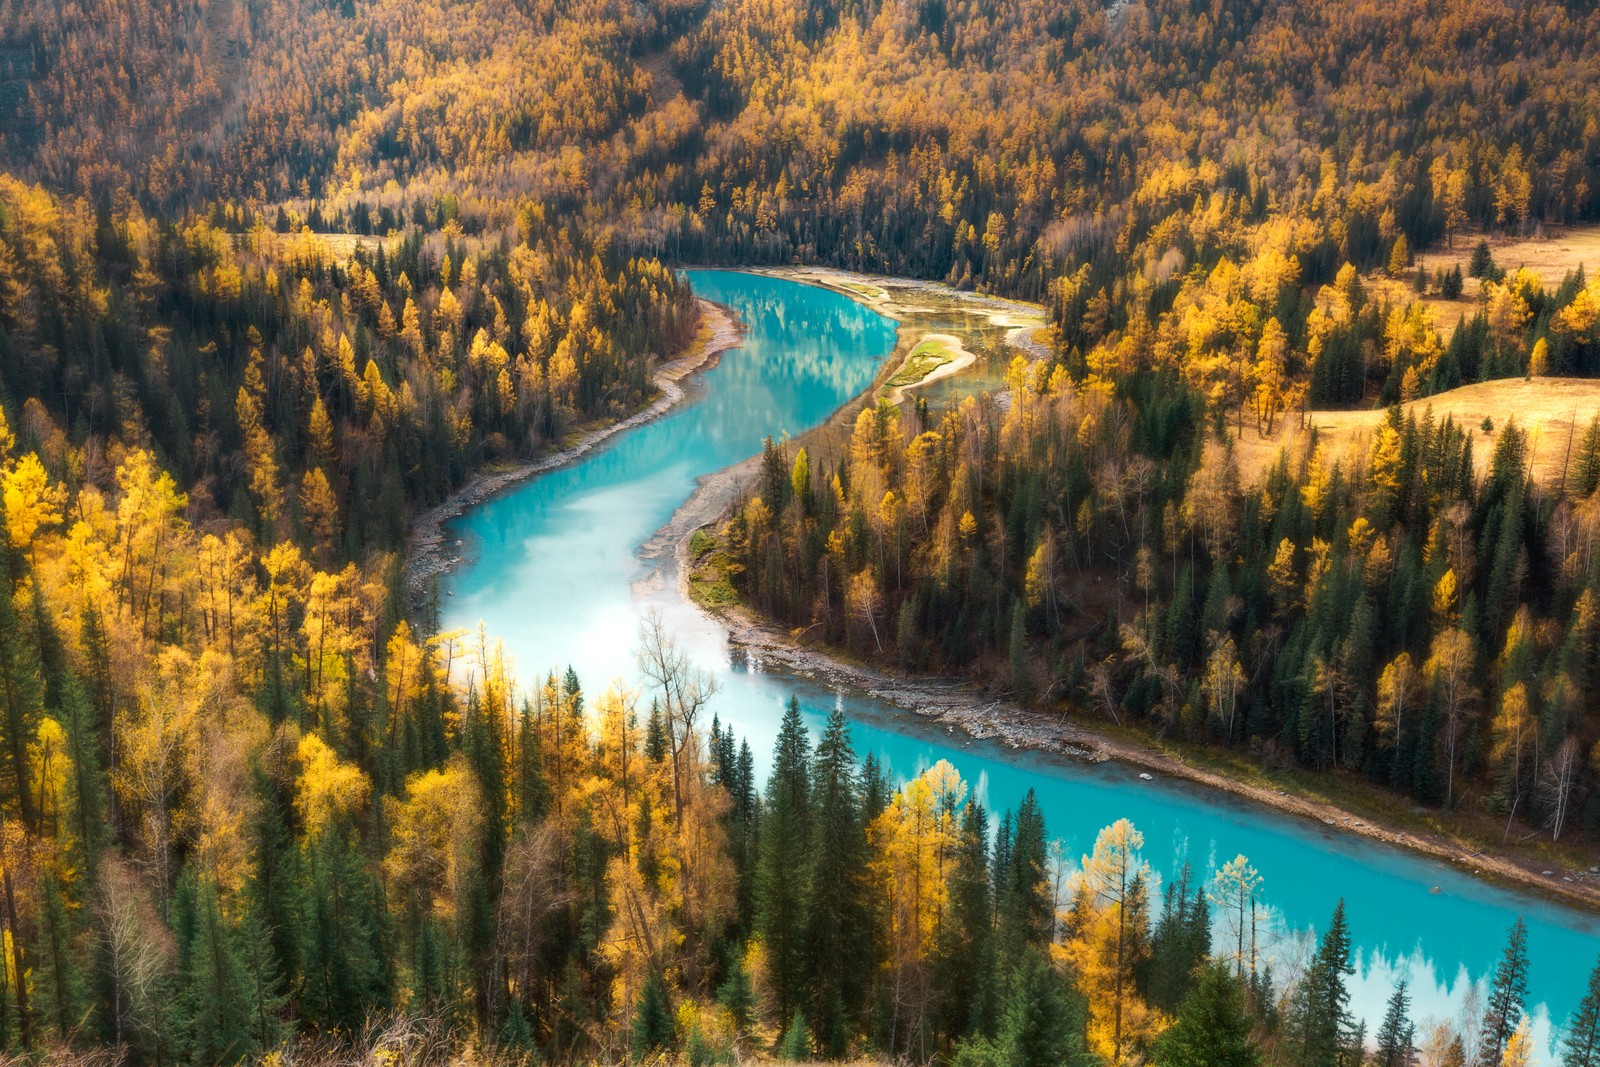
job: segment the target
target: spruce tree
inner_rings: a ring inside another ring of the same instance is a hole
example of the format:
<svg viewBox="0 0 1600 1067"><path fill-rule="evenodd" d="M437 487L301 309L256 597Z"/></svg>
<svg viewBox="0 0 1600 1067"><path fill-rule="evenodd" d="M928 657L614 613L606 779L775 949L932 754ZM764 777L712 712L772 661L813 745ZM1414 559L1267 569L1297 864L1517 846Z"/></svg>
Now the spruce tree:
<svg viewBox="0 0 1600 1067"><path fill-rule="evenodd" d="M641 1059L652 1053L670 1048L674 1039L674 1022L665 981L658 969L652 968L643 989L633 1017L631 1041L634 1059Z"/></svg>
<svg viewBox="0 0 1600 1067"><path fill-rule="evenodd" d="M755 992L748 973L741 960L735 958L730 967L728 976L717 991L717 1001L728 1013L737 1034L743 1036L750 1028L754 1020L754 1011L756 1003Z"/></svg>
<svg viewBox="0 0 1600 1067"><path fill-rule="evenodd" d="M1410 1001L1406 980L1401 978L1388 1002L1384 1018L1376 1036L1377 1050L1374 1062L1375 1067L1410 1067L1414 1053L1414 1027L1409 1018Z"/></svg>
<svg viewBox="0 0 1600 1067"><path fill-rule="evenodd" d="M1600 961L1590 975L1585 996L1567 1025L1561 1043L1563 1067L1600 1067Z"/></svg>
<svg viewBox="0 0 1600 1067"><path fill-rule="evenodd" d="M1030 788L1013 819L1008 822L1009 838L996 854L997 867L996 890L998 894L998 949L1002 958L1016 959L1024 945L1044 945L1049 939L1053 922L1053 910L1045 878L1047 859L1044 819L1035 793Z"/></svg>
<svg viewBox="0 0 1600 1067"><path fill-rule="evenodd" d="M1346 924L1344 903L1341 898L1315 956L1294 991L1289 1013L1290 1046L1300 1067L1339 1067L1349 1046L1352 1021L1348 1008L1349 996L1345 978L1354 971L1351 962L1351 945Z"/></svg>
<svg viewBox="0 0 1600 1067"><path fill-rule="evenodd" d="M1485 1067L1498 1067L1507 1042L1520 1024L1525 1008L1528 963L1526 953L1526 924L1520 916L1510 930L1506 946L1492 978L1479 1043L1479 1064Z"/></svg>
<svg viewBox="0 0 1600 1067"><path fill-rule="evenodd" d="M1468 275L1474 278L1482 279L1490 277L1495 271L1495 266L1492 253L1487 239L1481 239L1474 247L1469 263Z"/></svg>
<svg viewBox="0 0 1600 1067"><path fill-rule="evenodd" d="M994 994L993 903L988 862L988 822L986 810L975 800L969 800L964 810L954 869L950 879L950 919L941 927L937 958L940 989L943 995L944 1032L951 1038L991 1032Z"/></svg>
<svg viewBox="0 0 1600 1067"><path fill-rule="evenodd" d="M64 1043L75 1038L87 1008L85 979L76 947L76 920L63 895L61 883L57 873L46 871L41 879L39 917L35 942L29 955L34 964L31 980L35 994L33 1008L42 1027L53 1030L58 1040Z"/></svg>
<svg viewBox="0 0 1600 1067"><path fill-rule="evenodd" d="M978 1035L959 1045L952 1067L1057 1067L1081 1051L1081 1041L1074 1036L1081 1033L1083 1021L1074 1011L1063 982L1036 947L1022 952L1007 982L1007 995L997 1034L993 1040Z"/></svg>
<svg viewBox="0 0 1600 1067"><path fill-rule="evenodd" d="M214 885L188 868L180 879L173 906L175 932L178 945L178 976L177 1005L182 1047L188 1059L194 1064L231 1064L258 1050L251 1037L254 1033L251 991L253 984L238 951L234 933L222 915Z"/></svg>
<svg viewBox="0 0 1600 1067"><path fill-rule="evenodd" d="M375 888L358 855L339 832L325 832L311 859L309 934L303 941L305 990L300 1006L307 1019L320 1028L353 1030L362 1025L371 1013L387 1006L391 946Z"/></svg>
<svg viewBox="0 0 1600 1067"><path fill-rule="evenodd" d="M796 1009L791 1018L790 1024L781 1036L775 1051L778 1059L788 1062L803 1062L811 1060L811 1052L808 1023L803 1009Z"/></svg>
<svg viewBox="0 0 1600 1067"><path fill-rule="evenodd" d="M1200 969L1179 1008L1175 1022L1157 1043L1154 1060L1158 1067L1257 1067L1261 1058L1251 1038L1251 1022L1245 1011L1245 992L1242 984L1225 966L1212 964Z"/></svg>
<svg viewBox="0 0 1600 1067"><path fill-rule="evenodd" d="M1211 932L1209 908L1202 888L1191 887L1192 868L1185 862L1177 880L1164 888L1162 911L1151 938L1151 956L1145 971L1145 992L1152 1004L1168 1012L1176 1010L1184 999L1199 966L1209 953Z"/></svg>
<svg viewBox="0 0 1600 1067"><path fill-rule="evenodd" d="M18 618L12 590L24 579L22 560L8 547L0 546L0 599L0 740L0 800L9 802L30 832L39 831L37 808L33 794L33 774L29 751L44 713L42 701L44 685L37 642L28 638L35 632Z"/></svg>
<svg viewBox="0 0 1600 1067"><path fill-rule="evenodd" d="M757 924L767 951L779 1017L790 1017L801 1004L806 991L808 948L806 942L811 849L810 743L797 700L792 697L785 711L775 748L773 769L768 781L757 883Z"/></svg>
<svg viewBox="0 0 1600 1067"><path fill-rule="evenodd" d="M870 960L864 950L871 940L865 881L867 858L866 839L860 817L854 753L843 713L835 707L816 753L812 787L815 812L811 851L813 863L806 943L809 953L811 1015L816 1047L827 1058L843 1058L853 1029L849 1018L864 996L863 976L868 972Z"/></svg>

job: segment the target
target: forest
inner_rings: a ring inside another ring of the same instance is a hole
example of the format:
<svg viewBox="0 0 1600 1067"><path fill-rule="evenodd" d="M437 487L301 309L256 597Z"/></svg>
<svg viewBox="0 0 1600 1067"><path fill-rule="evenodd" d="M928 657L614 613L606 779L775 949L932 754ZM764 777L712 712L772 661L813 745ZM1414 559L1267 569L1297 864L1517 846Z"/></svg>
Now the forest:
<svg viewBox="0 0 1600 1067"><path fill-rule="evenodd" d="M1600 837L1600 420L1574 433L1558 479L1537 478L1523 427L1465 425L1412 404L1471 381L1600 376L1600 281L1577 268L1556 284L1493 255L1490 240L1600 221L1600 15L1590 3L1415 0L905 0L470 0L0 0L0 666L0 1058L43 1063L722 1063L763 1057L982 1065L1532 1067L1527 949L1515 925L1474 1017L1426 1026L1401 984L1370 1033L1350 1013L1351 935L1341 907L1309 940L1295 974L1268 968L1253 915L1273 894L1243 855L1209 873L1152 871L1137 826L1117 820L1084 856L1062 856L1035 801L990 813L948 763L901 783L855 751L842 717L814 738L791 709L762 781L748 745L706 714L712 686L656 622L634 634L638 689L562 673L517 677L493 633L437 632L404 580L409 522L490 468L533 459L650 403L655 366L695 340L701 317L679 265L809 263L941 281L1049 308L1051 358L1013 364L1000 391L943 407L864 405L840 447L772 441L753 487L697 547L746 606L854 657L917 673L959 671L1026 707L1309 771L1591 855ZM1332 407L1390 412L1359 457L1304 442L1255 469L1243 443ZM1600 1065L1600 967L1571 1019L1554 1019L1562 1067ZM1471 249L1467 272L1419 267L1418 252Z"/></svg>

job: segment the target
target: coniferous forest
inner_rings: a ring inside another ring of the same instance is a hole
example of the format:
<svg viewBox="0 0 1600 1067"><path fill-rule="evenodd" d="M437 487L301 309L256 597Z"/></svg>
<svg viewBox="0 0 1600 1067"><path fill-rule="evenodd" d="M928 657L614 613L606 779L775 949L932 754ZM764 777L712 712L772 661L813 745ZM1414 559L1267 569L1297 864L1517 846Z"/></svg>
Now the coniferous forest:
<svg viewBox="0 0 1600 1067"><path fill-rule="evenodd" d="M652 403L658 366L703 338L706 319L679 267L808 264L933 281L1045 308L1042 354L1008 363L999 388L952 402L856 403L844 434L770 442L738 504L696 538L696 557L743 608L846 658L917 676L954 674L1031 712L1292 773L1421 813L1474 848L1525 847L1579 872L1600 858L1600 408L1575 409L1560 441L1525 420L1455 418L1449 394L1480 383L1600 379L1600 264L1538 268L1521 249L1600 226L1600 10L1577 0L654 0L0 0L0 1061L101 1064L729 1063L812 1059L988 1067L1530 1067L1539 1060L1523 923L1475 933L1504 946L1468 1015L1424 1017L1399 980L1380 1020L1351 1011L1357 957L1342 903L1283 970L1260 949L1274 888L1246 858L1154 871L1137 824L1114 820L1083 855L1063 856L1036 796L995 811L948 761L902 781L856 744L842 712L811 732L792 703L769 754L717 719L712 683L656 619L615 639L636 649L638 685L512 663L493 633L444 632L408 579L412 522L484 473L539 459ZM1565 1067L1600 1067L1600 964L1547 1050ZM1354 450L1320 442L1316 413L1385 412Z"/></svg>

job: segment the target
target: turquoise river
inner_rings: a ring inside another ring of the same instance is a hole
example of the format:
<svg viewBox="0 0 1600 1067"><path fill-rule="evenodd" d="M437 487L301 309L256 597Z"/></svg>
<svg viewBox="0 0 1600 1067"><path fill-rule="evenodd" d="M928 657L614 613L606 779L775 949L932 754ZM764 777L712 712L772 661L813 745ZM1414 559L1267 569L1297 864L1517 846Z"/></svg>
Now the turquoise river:
<svg viewBox="0 0 1600 1067"><path fill-rule="evenodd" d="M1116 763L1091 764L968 738L857 692L832 690L733 656L720 624L686 603L639 550L695 490L698 480L758 452L763 436L811 429L868 386L896 342L896 323L831 290L765 276L725 271L691 271L696 293L733 309L749 329L742 342L689 384L689 397L663 417L613 437L607 445L485 503L454 523L469 561L444 578L442 624L448 628L478 626L503 640L523 679L571 664L592 693L616 678L638 687L632 651L642 613L659 609L682 646L722 683L711 709L751 743L760 764L770 752L783 703L798 695L815 736L827 711L840 704L851 719L857 752L873 751L901 779L943 758L952 762L990 810L999 814L1036 790L1051 834L1074 859L1089 849L1099 828L1126 816L1145 834L1144 857L1166 879L1186 860L1205 875L1241 852L1261 871L1275 939L1270 949L1279 977L1296 972L1306 942L1344 897L1358 955L1352 1005L1373 1031L1396 978L1409 977L1420 1040L1428 1019L1457 1019L1474 983L1486 981L1515 916L1526 918L1531 969L1528 999L1546 1064L1553 1034L1576 1005L1600 947L1600 917L1484 882L1451 866L1186 784L1146 779Z"/></svg>

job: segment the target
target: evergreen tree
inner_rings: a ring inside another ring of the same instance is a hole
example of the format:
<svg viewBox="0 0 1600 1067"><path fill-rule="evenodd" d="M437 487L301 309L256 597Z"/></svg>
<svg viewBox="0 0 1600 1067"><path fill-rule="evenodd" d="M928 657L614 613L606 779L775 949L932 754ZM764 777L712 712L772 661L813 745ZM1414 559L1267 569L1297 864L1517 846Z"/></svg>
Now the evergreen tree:
<svg viewBox="0 0 1600 1067"><path fill-rule="evenodd" d="M786 709L775 748L773 769L768 781L757 883L757 924L767 951L779 1016L790 1017L803 1001L806 991L808 953L807 940L812 834L810 767L810 743L797 699L791 698Z"/></svg>
<svg viewBox="0 0 1600 1067"><path fill-rule="evenodd" d="M1074 1012L1063 982L1036 948L1025 949L1007 981L1007 997L994 1040L977 1035L959 1045L953 1067L1057 1067L1083 1050L1079 1035L1082 1025L1081 1012Z"/></svg>
<svg viewBox="0 0 1600 1067"><path fill-rule="evenodd" d="M675 1035L674 1022L665 981L658 968L652 968L644 986L633 1017L631 1042L634 1058L641 1059L652 1053L671 1048Z"/></svg>
<svg viewBox="0 0 1600 1067"><path fill-rule="evenodd" d="M988 821L985 809L977 800L969 800L964 810L954 870L950 879L950 919L942 926L938 954L939 987L943 995L944 1031L951 1038L992 1032L994 991L993 906L988 859Z"/></svg>
<svg viewBox="0 0 1600 1067"><path fill-rule="evenodd" d="M338 832L328 832L314 848L311 869L309 932L304 941L305 992L300 1007L310 1022L321 1028L353 1030L362 1025L371 1013L387 1006L391 945L371 876L362 866L360 857Z"/></svg>
<svg viewBox="0 0 1600 1067"><path fill-rule="evenodd" d="M717 991L717 1002L727 1011L737 1033L742 1036L749 1030L754 1020L754 1011L756 1003L755 991L742 961L736 958L731 965L726 979Z"/></svg>
<svg viewBox="0 0 1600 1067"><path fill-rule="evenodd" d="M1001 959L1016 959L1024 945L1045 945L1050 938L1054 917L1046 879L1047 855L1044 819L1035 792L1030 788L1012 819L1007 819L1004 844L996 850L997 925L997 944Z"/></svg>
<svg viewBox="0 0 1600 1067"><path fill-rule="evenodd" d="M1409 1018L1410 1000L1405 979L1400 979L1388 1002L1384 1018L1376 1035L1377 1047L1375 1067L1410 1067L1414 1056L1414 1027Z"/></svg>
<svg viewBox="0 0 1600 1067"><path fill-rule="evenodd" d="M1146 994L1152 1004L1168 1012L1176 1010L1187 993L1197 969L1210 952L1211 930L1209 909L1203 890L1199 886L1191 889L1192 869L1185 863L1176 882L1164 887L1162 911L1154 930L1151 942L1151 957L1145 971L1144 985Z"/></svg>
<svg viewBox="0 0 1600 1067"><path fill-rule="evenodd" d="M811 1060L811 1050L808 1023L803 1009L796 1009L791 1018L790 1024L781 1036L775 1051L779 1059L788 1062L805 1062Z"/></svg>
<svg viewBox="0 0 1600 1067"><path fill-rule="evenodd" d="M41 879L39 917L37 937L29 957L35 962L32 983L35 993L32 1007L41 1025L53 1031L60 1042L68 1042L76 1037L87 1010L87 992L76 941L75 919L64 897L57 873L46 871Z"/></svg>
<svg viewBox="0 0 1600 1067"><path fill-rule="evenodd" d="M19 619L12 591L26 579L23 561L0 539L0 623L0 799L10 803L31 833L39 830L29 750L45 712L42 701L44 687L38 642L29 638L35 632Z"/></svg>
<svg viewBox="0 0 1600 1067"><path fill-rule="evenodd" d="M251 1037L258 1032L254 1026L253 981L241 959L233 931L224 920L213 885L187 868L179 883L173 906L174 928L178 945L178 981L177 1000L181 1045L188 1060L195 1065L235 1063L257 1049Z"/></svg>
<svg viewBox="0 0 1600 1067"><path fill-rule="evenodd" d="M863 980L871 961L865 950L872 938L865 895L866 841L860 818L854 754L843 712L835 707L816 753L812 785L814 810L810 904L807 911L811 1014L816 1047L827 1058L843 1058L852 1032L850 1016L863 999Z"/></svg>
<svg viewBox="0 0 1600 1067"><path fill-rule="evenodd" d="M1567 1025L1561 1043L1563 1067L1600 1067L1600 961L1590 975L1585 996Z"/></svg>
<svg viewBox="0 0 1600 1067"><path fill-rule="evenodd" d="M1468 275L1474 278L1483 279L1491 277L1495 271L1495 266L1492 253L1487 239L1482 239L1474 246L1469 263Z"/></svg>
<svg viewBox="0 0 1600 1067"><path fill-rule="evenodd" d="M1528 963L1526 953L1526 924L1520 916L1511 928L1505 948L1492 978L1479 1043L1479 1064L1485 1067L1498 1067L1506 1045L1522 1020L1525 1008Z"/></svg>
<svg viewBox="0 0 1600 1067"><path fill-rule="evenodd" d="M1316 954L1295 989L1291 1002L1288 1019L1290 1045L1299 1067L1340 1067L1351 1044L1352 1019L1348 1010L1349 995L1345 979L1353 971L1350 940L1346 924L1344 904L1341 898Z"/></svg>
<svg viewBox="0 0 1600 1067"><path fill-rule="evenodd" d="M1251 1022L1245 1010L1245 992L1242 984L1225 965L1210 964L1200 968L1189 991L1184 997L1174 1023L1157 1042L1154 1061L1160 1067L1256 1067L1262 1060L1251 1038Z"/></svg>

